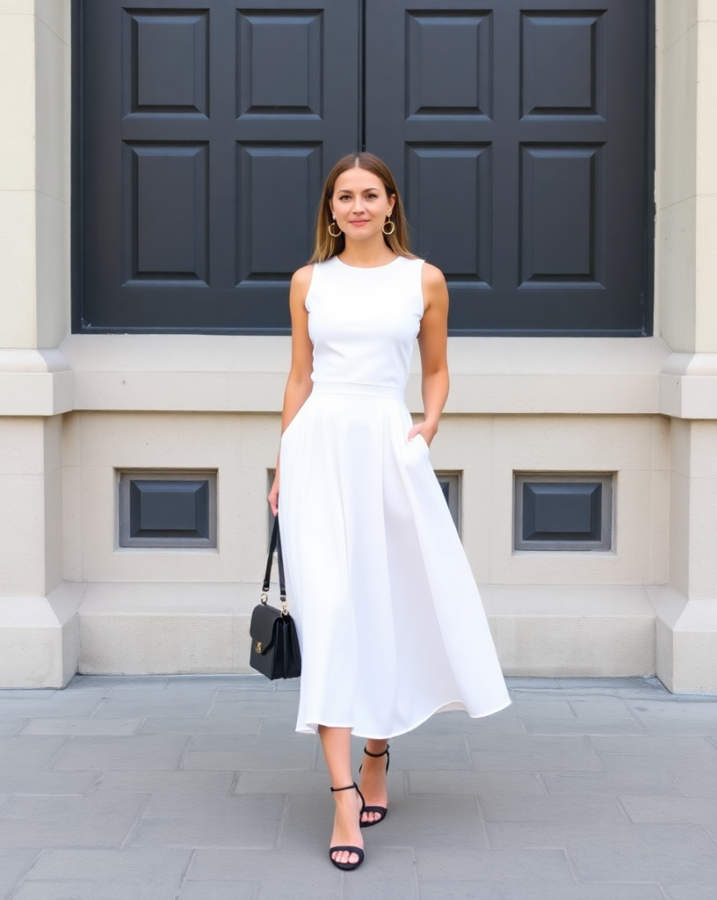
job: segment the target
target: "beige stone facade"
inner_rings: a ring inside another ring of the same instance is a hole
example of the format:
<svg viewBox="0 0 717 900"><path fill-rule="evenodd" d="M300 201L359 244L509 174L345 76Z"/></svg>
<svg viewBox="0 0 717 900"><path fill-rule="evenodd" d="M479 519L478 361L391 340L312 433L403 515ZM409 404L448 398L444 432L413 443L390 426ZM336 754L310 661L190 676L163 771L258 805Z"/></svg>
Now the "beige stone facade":
<svg viewBox="0 0 717 900"><path fill-rule="evenodd" d="M275 460L283 384L289 361L289 339L272 337L70 334L70 0L0 0L0 245L0 686L62 686L75 673L247 672L248 614L255 601L266 540L266 477ZM450 343L453 390L432 454L436 469L462 472L462 537L484 598L505 673L531 675L658 675L672 691L717 691L717 139L717 0L657 0L655 337L648 338L453 338ZM603 552L523 552L512 550L514 472L615 472L614 549ZM117 528L117 472L146 469L218 471L218 548L210 550L120 549ZM409 406L420 409L416 374L409 388Z"/></svg>

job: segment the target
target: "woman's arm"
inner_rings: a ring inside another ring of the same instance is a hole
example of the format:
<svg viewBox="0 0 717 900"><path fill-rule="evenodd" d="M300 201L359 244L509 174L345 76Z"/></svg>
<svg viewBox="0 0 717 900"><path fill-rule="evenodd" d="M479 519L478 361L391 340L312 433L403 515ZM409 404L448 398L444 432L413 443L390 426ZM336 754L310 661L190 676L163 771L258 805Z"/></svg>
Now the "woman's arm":
<svg viewBox="0 0 717 900"><path fill-rule="evenodd" d="M426 263L423 267L422 283L424 302L424 313L418 338L422 368L422 392L424 407L424 421L414 426L409 433L409 440L420 432L429 445L438 430L438 423L447 399L449 388L449 377L447 361L447 344L448 292L445 279L441 271L435 267Z"/></svg>
<svg viewBox="0 0 717 900"><path fill-rule="evenodd" d="M305 402L312 390L311 374L312 370L312 346L308 332L308 313L305 307L305 301L311 281L313 266L305 266L294 273L291 283L289 300L292 332L292 359L284 395L281 433L283 433ZM268 498L273 515L277 515L280 477L280 454L277 458L275 478Z"/></svg>

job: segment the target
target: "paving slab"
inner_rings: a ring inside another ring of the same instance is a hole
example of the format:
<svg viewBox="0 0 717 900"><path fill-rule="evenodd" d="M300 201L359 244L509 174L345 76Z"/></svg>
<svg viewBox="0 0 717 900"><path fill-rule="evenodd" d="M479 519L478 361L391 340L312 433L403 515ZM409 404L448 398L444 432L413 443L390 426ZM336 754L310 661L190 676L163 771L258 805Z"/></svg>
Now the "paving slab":
<svg viewBox="0 0 717 900"><path fill-rule="evenodd" d="M567 842L567 849L579 882L652 881L664 884L675 884L716 887L717 883L717 846L702 827L690 824L666 825L634 825L629 828L628 836L614 833L604 836L600 842L590 841L574 833Z"/></svg>
<svg viewBox="0 0 717 900"><path fill-rule="evenodd" d="M16 796L2 812L0 819L0 848L22 847L43 849L55 847L70 847L80 845L92 847L118 847L130 833L147 801L142 795L120 794L109 792L86 797L56 795L50 796Z"/></svg>
<svg viewBox="0 0 717 900"><path fill-rule="evenodd" d="M259 900L262 883L258 881L208 881L198 882L188 881L184 883L178 900Z"/></svg>
<svg viewBox="0 0 717 900"><path fill-rule="evenodd" d="M584 735L514 735L507 739L499 735L478 735L472 734L467 737L474 768L481 771L600 771L601 767L598 757Z"/></svg>
<svg viewBox="0 0 717 900"><path fill-rule="evenodd" d="M510 795L501 796L495 795L480 797L480 807L486 822L521 822L526 823L537 822L571 824L607 824L624 825L625 815L613 796L606 796L595 794L580 794L576 796L563 794L550 797L541 797Z"/></svg>
<svg viewBox="0 0 717 900"><path fill-rule="evenodd" d="M206 716L214 704L217 692L203 690L198 692L159 690L148 688L134 688L120 691L114 689L103 701L94 714L98 718L126 718L139 714L145 717Z"/></svg>
<svg viewBox="0 0 717 900"><path fill-rule="evenodd" d="M116 737L73 737L59 753L52 767L54 771L65 771L95 769L111 770L116 769L177 769L192 737L184 735L163 735L139 735Z"/></svg>
<svg viewBox="0 0 717 900"><path fill-rule="evenodd" d="M197 771L178 770L174 771L150 770L116 770L105 773L97 787L97 791L123 791L155 795L170 794L176 796L219 797L229 797L236 777L233 772Z"/></svg>
<svg viewBox="0 0 717 900"><path fill-rule="evenodd" d="M0 737L0 772L9 773L15 775L30 774L42 771L46 771L61 751L68 743L68 738L64 736L36 736L19 735Z"/></svg>
<svg viewBox="0 0 717 900"><path fill-rule="evenodd" d="M419 890L414 852L409 848L376 847L371 850L371 866L365 865L350 876L345 876L343 888L343 899L348 900L364 900L369 897L386 898L393 900L419 900ZM290 895L286 894L286 900L291 900Z"/></svg>
<svg viewBox="0 0 717 900"><path fill-rule="evenodd" d="M185 769L226 769L231 770L264 769L268 766L280 769L300 769L309 770L313 768L315 759L313 740L302 735L294 735L284 741L253 735L199 734L194 737L182 764Z"/></svg>
<svg viewBox="0 0 717 900"><path fill-rule="evenodd" d="M110 719L67 717L61 718L35 718L30 720L22 730L22 735L101 735L105 736L124 735L130 735L136 733L143 721L141 718L127 719Z"/></svg>
<svg viewBox="0 0 717 900"><path fill-rule="evenodd" d="M261 718L204 716L205 717L148 717L138 729L138 733L147 734L167 733L198 734L258 734L263 721Z"/></svg>
<svg viewBox="0 0 717 900"><path fill-rule="evenodd" d="M627 773L543 773L540 778L548 794L553 795L567 794L576 798L583 794L600 794L612 796L627 795L653 797L683 797L685 794L675 778L664 768L657 771L644 767L640 770Z"/></svg>
<svg viewBox="0 0 717 900"><path fill-rule="evenodd" d="M72 896L73 889L90 897L121 896L117 889L124 889L126 897L154 900L161 898L172 900L176 897L192 858L192 851L186 850L129 848L120 850L90 849L54 849L43 852L27 876L25 886L29 889L37 883L53 883Z"/></svg>
<svg viewBox="0 0 717 900"><path fill-rule="evenodd" d="M706 885L707 886L684 885L666 885L667 895L671 900L714 900L715 895L714 886Z"/></svg>
<svg viewBox="0 0 717 900"><path fill-rule="evenodd" d="M463 795L470 794L488 797L517 795L522 797L545 796L547 792L536 773L530 772L513 772L439 771L410 771L408 780L410 794L430 794Z"/></svg>
<svg viewBox="0 0 717 900"><path fill-rule="evenodd" d="M0 900L7 900L31 868L40 851L25 849L0 849Z"/></svg>
<svg viewBox="0 0 717 900"><path fill-rule="evenodd" d="M130 846L203 848L212 847L241 848L274 848L282 820L285 802L282 795L245 795L207 802L201 809L195 810L189 805L178 809L184 816L169 816L165 818L143 818L131 836Z"/></svg>
<svg viewBox="0 0 717 900"><path fill-rule="evenodd" d="M326 848L315 846L308 852L297 852L284 849L247 851L199 850L187 875L187 883L196 885L235 884L243 885L249 880L255 879L261 882L260 899L285 897L289 900L327 900L340 897L343 874L328 861L328 844ZM204 894L196 892L192 895L202 900L215 897L207 887Z"/></svg>
<svg viewBox="0 0 717 900"><path fill-rule="evenodd" d="M0 717L0 736L11 736L17 734L23 729L30 719L29 717L21 718L4 715Z"/></svg>
<svg viewBox="0 0 717 900"><path fill-rule="evenodd" d="M427 847L417 851L417 864L419 879L429 881L469 881L498 884L513 880L524 882L534 879L535 883L571 886L575 883L566 854L562 849L539 848L516 850L473 849L469 851L465 848L453 847L441 848Z"/></svg>
<svg viewBox="0 0 717 900"><path fill-rule="evenodd" d="M104 777L101 771L61 772L32 771L16 772L11 768L0 771L0 792L11 794L36 795L71 794L84 795L90 793Z"/></svg>

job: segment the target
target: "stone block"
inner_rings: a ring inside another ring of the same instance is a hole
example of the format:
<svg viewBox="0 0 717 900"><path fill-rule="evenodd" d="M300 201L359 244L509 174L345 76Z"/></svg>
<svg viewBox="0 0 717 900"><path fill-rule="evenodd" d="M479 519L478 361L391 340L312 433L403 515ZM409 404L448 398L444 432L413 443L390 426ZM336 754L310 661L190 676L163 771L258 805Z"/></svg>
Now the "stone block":
<svg viewBox="0 0 717 900"><path fill-rule="evenodd" d="M259 900L261 881L189 881L184 884L178 900L206 900L210 898L214 900Z"/></svg>
<svg viewBox="0 0 717 900"><path fill-rule="evenodd" d="M60 753L53 766L53 771L76 771L89 769L108 770L173 770L178 768L189 741L186 735L164 735L137 735L122 737L75 737Z"/></svg>
<svg viewBox="0 0 717 900"><path fill-rule="evenodd" d="M167 794L180 797L188 796L210 798L229 797L234 779L234 773L191 771L179 770L173 771L151 770L114 770L106 773L97 787L97 791L126 792L156 795Z"/></svg>
<svg viewBox="0 0 717 900"><path fill-rule="evenodd" d="M523 797L532 796L545 796L545 790L535 773L529 772L445 771L430 770L426 771L410 771L408 774L410 794L468 795L493 796L518 795Z"/></svg>
<svg viewBox="0 0 717 900"><path fill-rule="evenodd" d="M284 798L280 796L258 796L244 795L233 797L229 800L217 800L212 810L208 808L203 816L190 815L185 818L152 819L144 818L134 832L130 842L132 846L153 848L166 847L271 849L275 846L284 808Z"/></svg>
<svg viewBox="0 0 717 900"><path fill-rule="evenodd" d="M19 849L18 850L0 849L0 897L4 899L12 896L14 890L29 871L38 855L36 851Z"/></svg>
<svg viewBox="0 0 717 900"><path fill-rule="evenodd" d="M61 718L39 718L31 719L21 733L28 735L102 735L106 736L125 735L131 735L138 731L142 719L93 719L73 717Z"/></svg>
<svg viewBox="0 0 717 900"><path fill-rule="evenodd" d="M475 848L472 852L467 852L465 847L446 848L426 847L418 850L416 854L419 881L468 881L503 884L516 880L524 882L531 878L536 884L544 883L556 887L575 884L564 851L557 849L537 849L515 850Z"/></svg>
<svg viewBox="0 0 717 900"><path fill-rule="evenodd" d="M66 796L17 796L3 812L0 822L0 845L6 848L21 847L44 849L56 847L70 847L82 844L88 847L118 847L129 834L145 803L145 797L107 792L88 797Z"/></svg>
<svg viewBox="0 0 717 900"><path fill-rule="evenodd" d="M343 882L340 872L328 862L328 836L324 833L322 843L307 852L299 852L281 847L277 849L241 850L199 849L192 866L188 873L186 883L199 886L211 883L240 884L249 880L261 881L261 900L267 897L277 900L292 900L296 897L302 900L312 900L340 897ZM212 895L205 891L204 895L193 894L201 900Z"/></svg>
<svg viewBox="0 0 717 900"><path fill-rule="evenodd" d="M568 844L568 850L578 881L597 882L641 881L714 887L717 882L717 856L714 849L715 844L701 826L689 824L674 825L634 825L629 828L627 838L616 831L603 835L601 840L586 840L584 836L572 835ZM679 845L680 852L674 852Z"/></svg>
<svg viewBox="0 0 717 900"><path fill-rule="evenodd" d="M600 771L600 765L596 756L585 737L578 735L552 736L536 735L511 736L508 742L499 736L485 736L469 735L468 739L474 767L480 771L537 771L541 772L560 771Z"/></svg>
<svg viewBox="0 0 717 900"><path fill-rule="evenodd" d="M388 847L369 847L364 865L344 882L344 897L348 900L364 900L368 897L386 897L392 900L419 900L419 892L415 874L415 865L412 850L408 848ZM291 900L291 893L286 893L285 900Z"/></svg>

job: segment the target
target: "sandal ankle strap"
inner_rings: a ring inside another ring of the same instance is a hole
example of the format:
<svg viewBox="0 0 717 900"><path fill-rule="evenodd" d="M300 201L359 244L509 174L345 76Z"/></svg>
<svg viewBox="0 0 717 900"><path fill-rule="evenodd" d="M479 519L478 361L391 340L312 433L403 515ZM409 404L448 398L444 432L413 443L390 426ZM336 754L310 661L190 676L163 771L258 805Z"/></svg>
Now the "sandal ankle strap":
<svg viewBox="0 0 717 900"><path fill-rule="evenodd" d="M388 754L390 745L388 743L386 747L381 753L371 753L365 746L363 752L371 757L376 758L380 758Z"/></svg>
<svg viewBox="0 0 717 900"><path fill-rule="evenodd" d="M330 787L330 791L334 793L347 790L354 789L358 790L358 786L355 782L347 786L338 788Z"/></svg>

